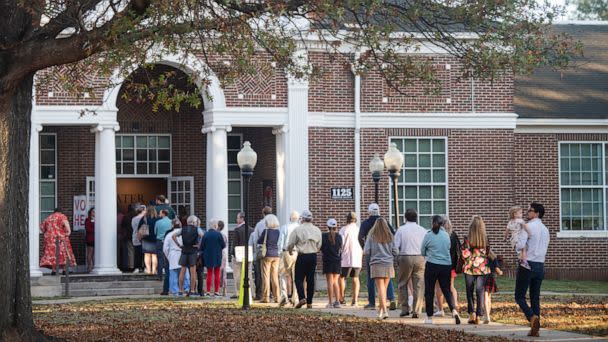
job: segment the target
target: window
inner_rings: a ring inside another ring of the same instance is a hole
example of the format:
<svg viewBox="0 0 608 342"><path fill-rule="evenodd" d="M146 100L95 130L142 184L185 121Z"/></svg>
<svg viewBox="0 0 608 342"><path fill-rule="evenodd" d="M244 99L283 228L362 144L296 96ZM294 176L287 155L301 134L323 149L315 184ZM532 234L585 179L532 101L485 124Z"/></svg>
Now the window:
<svg viewBox="0 0 608 342"><path fill-rule="evenodd" d="M189 216L194 214L194 206L193 202L194 185L193 187L194 177L172 177L168 179L168 191L170 200L170 204L179 218L185 215Z"/></svg>
<svg viewBox="0 0 608 342"><path fill-rule="evenodd" d="M565 232L586 231L605 231L607 226L606 219L608 192L608 159L607 155L608 143L599 143L564 142L559 145L560 195L561 230Z"/></svg>
<svg viewBox="0 0 608 342"><path fill-rule="evenodd" d="M117 175L140 175L167 176L171 174L171 135L123 135L121 134L116 136L116 169Z"/></svg>
<svg viewBox="0 0 608 342"><path fill-rule="evenodd" d="M230 229L236 225L236 216L242 209L242 182L240 170L237 161L237 155L242 146L242 135L238 134L229 134L227 138L227 143L228 153L227 157L228 167L228 221Z"/></svg>
<svg viewBox="0 0 608 342"><path fill-rule="evenodd" d="M419 224L424 227L430 229L432 215L447 214L448 210L447 203L447 157L446 138L428 138L391 138L391 142L396 143L399 150L403 152L405 161L398 182L399 209L402 216L407 208L417 208L419 219ZM391 218L394 222L392 195L391 190Z"/></svg>
<svg viewBox="0 0 608 342"><path fill-rule="evenodd" d="M39 137L40 141L40 178L39 182L40 192L40 218L41 222L51 214L52 214L56 205L56 175L57 171L56 154L56 134L52 133L41 133Z"/></svg>

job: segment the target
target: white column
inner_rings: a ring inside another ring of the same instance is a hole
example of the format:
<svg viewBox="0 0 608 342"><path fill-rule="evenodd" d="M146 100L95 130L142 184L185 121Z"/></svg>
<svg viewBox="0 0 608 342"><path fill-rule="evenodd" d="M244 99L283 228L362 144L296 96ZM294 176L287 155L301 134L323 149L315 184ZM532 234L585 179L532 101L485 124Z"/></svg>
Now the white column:
<svg viewBox="0 0 608 342"><path fill-rule="evenodd" d="M286 180L286 204L288 213L292 210L300 211L309 208L309 162L308 139L308 82L303 80L298 80L291 78L288 81L288 123L289 129L286 134L286 148L285 152L287 169Z"/></svg>
<svg viewBox="0 0 608 342"><path fill-rule="evenodd" d="M287 202L287 194L286 187L287 175L289 175L286 152L288 149L288 145L287 134L288 130L286 125L284 125L273 129L272 133L276 136L276 192L277 216L282 225L289 222L289 217L291 210L290 206Z"/></svg>
<svg viewBox="0 0 608 342"><path fill-rule="evenodd" d="M207 133L207 175L206 182L207 188L206 209L207 221L214 218L224 221L225 227L222 233L228 235L228 181L227 158L227 133L232 130L231 126L213 126L211 127L203 128L203 133Z"/></svg>
<svg viewBox="0 0 608 342"><path fill-rule="evenodd" d="M95 129L96 146L95 167L95 199L96 209L95 232L95 266L92 272L99 275L110 275L121 274L121 272L117 267L116 253L117 227L117 197L115 147L115 133L119 128L118 124L106 125L99 124Z"/></svg>
<svg viewBox="0 0 608 342"><path fill-rule="evenodd" d="M40 220L39 172L40 167L39 162L39 133L43 127L37 124L32 124L30 134L30 153L29 176L29 227L28 231L29 237L29 259L30 277L38 277L42 276L42 272L39 267L39 238L40 230L39 226Z"/></svg>

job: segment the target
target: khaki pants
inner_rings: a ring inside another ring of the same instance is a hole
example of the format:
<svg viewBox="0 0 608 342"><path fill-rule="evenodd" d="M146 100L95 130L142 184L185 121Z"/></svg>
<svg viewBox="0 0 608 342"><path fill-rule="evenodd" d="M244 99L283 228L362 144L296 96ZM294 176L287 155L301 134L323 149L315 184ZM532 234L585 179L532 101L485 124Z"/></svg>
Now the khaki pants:
<svg viewBox="0 0 608 342"><path fill-rule="evenodd" d="M402 311L421 314L424 295L424 282L425 260L423 256L398 256L398 278L399 302L401 303ZM413 302L413 308L409 307L408 300L407 283L412 279L414 301Z"/></svg>
<svg viewBox="0 0 608 342"><path fill-rule="evenodd" d="M280 288L280 301L285 300L289 300L288 295L288 287L290 287L292 291L292 302L297 304L298 300L298 296L295 287L295 264L297 257L297 252L293 252L290 256L289 252L285 251L286 252L282 252L279 266Z"/></svg>
<svg viewBox="0 0 608 342"><path fill-rule="evenodd" d="M269 301L270 291L272 286L272 291L275 302L279 303L279 280L278 275L279 263L280 257L265 257L262 261L262 301Z"/></svg>

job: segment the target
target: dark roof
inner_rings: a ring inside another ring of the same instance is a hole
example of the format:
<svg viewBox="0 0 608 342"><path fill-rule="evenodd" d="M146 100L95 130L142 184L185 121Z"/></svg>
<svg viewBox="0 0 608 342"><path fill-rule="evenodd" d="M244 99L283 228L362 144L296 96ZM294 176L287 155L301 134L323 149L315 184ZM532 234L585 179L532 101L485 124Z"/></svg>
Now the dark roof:
<svg viewBox="0 0 608 342"><path fill-rule="evenodd" d="M560 73L546 68L540 68L530 76L516 78L515 85L514 108L520 118L559 118L582 119L608 119L608 25L556 24L553 29L557 32L566 32L583 43L583 52L584 56L577 61L577 68Z"/></svg>

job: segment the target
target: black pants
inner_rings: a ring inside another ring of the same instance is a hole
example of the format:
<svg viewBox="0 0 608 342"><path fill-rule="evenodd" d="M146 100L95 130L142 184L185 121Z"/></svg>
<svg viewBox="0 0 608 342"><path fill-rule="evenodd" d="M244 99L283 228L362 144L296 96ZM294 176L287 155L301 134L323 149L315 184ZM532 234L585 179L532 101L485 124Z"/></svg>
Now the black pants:
<svg viewBox="0 0 608 342"><path fill-rule="evenodd" d="M198 266L196 267L197 285L197 291L199 294L203 294L204 292L203 283L204 285L204 266L201 265L200 267Z"/></svg>
<svg viewBox="0 0 608 342"><path fill-rule="evenodd" d="M138 245L140 246L134 246L134 268L137 269L142 269L143 267L143 252L142 245Z"/></svg>
<svg viewBox="0 0 608 342"><path fill-rule="evenodd" d="M317 260L317 253L310 253L308 254L298 254L295 266L295 283L300 300L306 299L307 304L312 304L315 288L315 275ZM307 286L306 295L304 293L304 279L306 279Z"/></svg>
<svg viewBox="0 0 608 342"><path fill-rule="evenodd" d="M255 260L253 263L254 278L255 292L255 298L261 298L262 296L262 283L261 264L261 260Z"/></svg>
<svg viewBox="0 0 608 342"><path fill-rule="evenodd" d="M425 279L425 302L427 317L433 317L434 299L434 291L436 282L438 281L442 292L449 307L450 311L453 311L455 307L450 288L451 265L442 265L426 262L424 277Z"/></svg>
<svg viewBox="0 0 608 342"><path fill-rule="evenodd" d="M532 270L528 270L520 266L518 267L517 272L515 290L515 299L520 308L523 312L529 321L532 315L540 316L540 294L542 282L544 278L544 263L528 261ZM529 289L531 307L527 305L526 297L526 293Z"/></svg>
<svg viewBox="0 0 608 342"><path fill-rule="evenodd" d="M467 305L468 313L471 315L474 311L478 317L480 317L485 314L485 283L486 275L473 275L465 274L466 289L467 301ZM475 311L474 310L474 294L476 295L477 305Z"/></svg>

